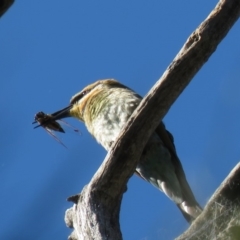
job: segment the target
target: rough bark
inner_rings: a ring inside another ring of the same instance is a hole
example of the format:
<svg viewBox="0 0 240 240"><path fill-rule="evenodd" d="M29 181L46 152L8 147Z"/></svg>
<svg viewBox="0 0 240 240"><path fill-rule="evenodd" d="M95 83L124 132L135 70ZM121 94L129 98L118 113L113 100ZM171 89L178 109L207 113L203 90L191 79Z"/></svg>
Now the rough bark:
<svg viewBox="0 0 240 240"><path fill-rule="evenodd" d="M90 183L85 187L80 195L70 199L75 202L73 207L66 212L65 220L68 226L75 228L69 239L106 239L121 240L122 236L119 223L119 214L121 202L126 186L128 180L132 175L145 145L148 139L170 107L198 71L208 59L237 20L240 13L240 0L221 0L207 18L190 36L178 54L162 76L142 101L131 117L115 143L107 155L103 163L93 177Z"/></svg>

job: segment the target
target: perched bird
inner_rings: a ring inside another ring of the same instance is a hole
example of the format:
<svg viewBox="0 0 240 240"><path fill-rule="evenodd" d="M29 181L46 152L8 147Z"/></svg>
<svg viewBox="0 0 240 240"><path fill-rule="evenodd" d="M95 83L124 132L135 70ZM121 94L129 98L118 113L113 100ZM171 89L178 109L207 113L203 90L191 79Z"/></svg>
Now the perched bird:
<svg viewBox="0 0 240 240"><path fill-rule="evenodd" d="M67 117L74 117L84 122L88 130L101 145L108 151L114 141L115 141L128 119L140 102L142 98L132 90L113 79L107 79L105 80L100 80L86 87L81 91L72 97L69 107L52 114L55 121ZM161 122L149 140L143 152L135 171L135 173L162 191L173 201L174 201L188 222L192 222L202 211L194 196L186 179L185 174L180 161L176 153L172 135L166 130L164 124Z"/></svg>

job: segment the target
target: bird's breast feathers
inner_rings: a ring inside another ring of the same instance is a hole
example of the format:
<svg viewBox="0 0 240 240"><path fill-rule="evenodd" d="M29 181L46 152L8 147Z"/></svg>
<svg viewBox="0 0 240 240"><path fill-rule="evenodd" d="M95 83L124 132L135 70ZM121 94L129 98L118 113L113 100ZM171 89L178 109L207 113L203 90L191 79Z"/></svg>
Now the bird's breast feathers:
<svg viewBox="0 0 240 240"><path fill-rule="evenodd" d="M97 96L96 94L94 99L90 102L88 108L89 113L88 114L92 115L92 119L89 121L84 121L89 131L103 147L108 151L111 145L115 141L126 122L140 102L141 100L140 96L139 96L132 91L128 89L116 88L112 88L106 93L101 91Z"/></svg>

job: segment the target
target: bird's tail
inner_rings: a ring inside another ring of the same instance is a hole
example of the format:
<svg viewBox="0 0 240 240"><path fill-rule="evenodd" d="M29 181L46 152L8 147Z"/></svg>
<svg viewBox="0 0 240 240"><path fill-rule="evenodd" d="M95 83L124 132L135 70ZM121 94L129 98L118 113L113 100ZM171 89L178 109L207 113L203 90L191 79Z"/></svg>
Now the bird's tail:
<svg viewBox="0 0 240 240"><path fill-rule="evenodd" d="M201 214L202 210L202 209L198 203L196 202L193 204L189 204L185 201L180 204L177 204L178 207L182 213L185 219L190 223L191 223Z"/></svg>

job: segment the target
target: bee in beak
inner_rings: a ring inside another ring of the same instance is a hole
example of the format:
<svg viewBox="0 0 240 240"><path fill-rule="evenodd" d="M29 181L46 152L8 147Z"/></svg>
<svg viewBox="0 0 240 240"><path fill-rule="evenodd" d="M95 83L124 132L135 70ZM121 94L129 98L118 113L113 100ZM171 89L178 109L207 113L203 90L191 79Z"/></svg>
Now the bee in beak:
<svg viewBox="0 0 240 240"><path fill-rule="evenodd" d="M65 147L66 147L60 139L55 135L54 131L57 132L65 133L64 129L58 121L59 120L60 121L67 126L72 128L74 132L80 133L79 132L79 130L75 128L66 122L60 119L64 118L69 117L69 109L71 109L71 105L63 109L52 114L47 114L41 111L35 114L34 120L36 120L31 124L35 124L38 123L38 125L33 128L43 127L47 132L49 134L57 141L62 145Z"/></svg>

